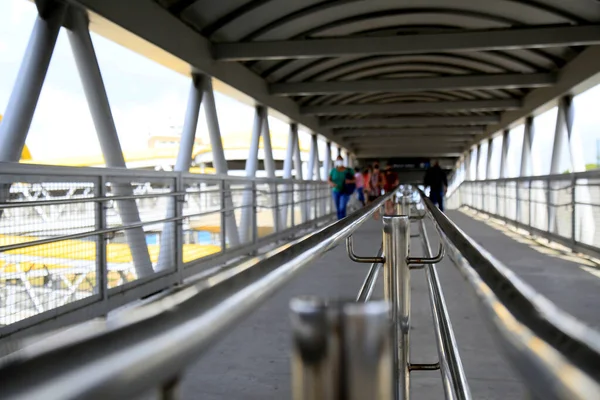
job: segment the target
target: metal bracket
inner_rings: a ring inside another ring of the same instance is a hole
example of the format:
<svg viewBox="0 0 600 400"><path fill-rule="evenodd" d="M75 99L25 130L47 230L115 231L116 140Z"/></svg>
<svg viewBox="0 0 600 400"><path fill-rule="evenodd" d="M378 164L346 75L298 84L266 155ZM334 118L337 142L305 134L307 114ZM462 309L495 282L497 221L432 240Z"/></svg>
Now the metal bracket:
<svg viewBox="0 0 600 400"><path fill-rule="evenodd" d="M359 263L385 263L385 257L361 257L356 255L353 251L353 243L352 236L346 237L346 247L349 258L353 261Z"/></svg>
<svg viewBox="0 0 600 400"><path fill-rule="evenodd" d="M422 213L414 216L410 216L409 218L412 222L413 221L417 220L416 221L424 219L424 218L426 215L426 213Z"/></svg>
<svg viewBox="0 0 600 400"><path fill-rule="evenodd" d="M437 363L427 364L412 364L414 363L409 364L409 369L410 371L423 370L439 370L440 368L440 364L438 361Z"/></svg>
<svg viewBox="0 0 600 400"><path fill-rule="evenodd" d="M406 262L410 265L419 264L434 264L440 262L443 258L445 254L445 250L442 242L440 242L438 253L437 255L431 258L408 257Z"/></svg>

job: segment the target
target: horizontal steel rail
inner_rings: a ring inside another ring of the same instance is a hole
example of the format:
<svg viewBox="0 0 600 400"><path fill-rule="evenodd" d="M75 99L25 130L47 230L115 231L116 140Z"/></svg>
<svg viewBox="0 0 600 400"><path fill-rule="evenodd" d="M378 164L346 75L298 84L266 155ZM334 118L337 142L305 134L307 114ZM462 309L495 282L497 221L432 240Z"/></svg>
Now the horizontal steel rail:
<svg viewBox="0 0 600 400"><path fill-rule="evenodd" d="M284 245L267 257L251 259L164 299L145 306L129 318L125 318L109 328L85 338L77 337L54 347L16 353L10 362L0 369L0 399L65 399L84 398L88 399L129 398L153 387L167 385L182 374L186 366L190 364L231 326L242 319L280 288L303 268L342 242L375 213L394 194L388 194L346 218L308 235L296 245Z"/></svg>
<svg viewBox="0 0 600 400"><path fill-rule="evenodd" d="M532 235L558 243L575 251L594 257L600 257L600 244L593 233L598 223L597 211L600 207L596 199L600 190L600 184L588 180L600 181L600 171L594 170L579 173L486 180L465 181L456 187L448 198L450 203L455 207L464 206L511 224L518 228L526 230ZM558 182L562 187L553 187ZM584 238L583 232L588 233ZM559 196L565 197L562 201Z"/></svg>
<svg viewBox="0 0 600 400"><path fill-rule="evenodd" d="M547 399L596 399L600 390L600 334L557 307L518 277L465 234L420 191L427 211L441 235L451 258L478 296L485 311L484 315L506 351L506 355L523 377L523 381L537 397Z"/></svg>

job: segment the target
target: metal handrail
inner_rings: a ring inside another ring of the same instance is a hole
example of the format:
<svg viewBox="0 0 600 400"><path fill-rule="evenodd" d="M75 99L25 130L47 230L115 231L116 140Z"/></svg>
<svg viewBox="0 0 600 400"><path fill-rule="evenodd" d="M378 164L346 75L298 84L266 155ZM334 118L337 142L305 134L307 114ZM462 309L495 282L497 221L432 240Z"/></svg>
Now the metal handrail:
<svg viewBox="0 0 600 400"><path fill-rule="evenodd" d="M509 359L523 376L524 381L539 398L550 399L595 399L600 391L600 334L557 307L551 302L523 281L465 234L427 198L423 192L419 191L427 211L439 232L453 261L474 289L486 311L485 315L505 348Z"/></svg>
<svg viewBox="0 0 600 400"><path fill-rule="evenodd" d="M425 267L426 274L436 342L438 349L439 361L445 395L447 400L468 400L472 398L462 363L454 333L445 301L440 281L439 280L435 264L430 264ZM423 219L418 220L420 236L422 240L424 252L426 256L432 256L431 248Z"/></svg>
<svg viewBox="0 0 600 400"><path fill-rule="evenodd" d="M200 282L169 297L142 307L137 313L86 339L75 338L53 348L30 352L24 351L16 353L12 361L0 369L0 399L45 399L85 398L89 399L128 398L154 386L169 385L182 374L184 368L195 360L202 351L232 325L246 316L287 282L300 270L342 242L375 213L395 193L390 193L348 217L311 234L294 246L284 245L270 257L252 259Z"/></svg>

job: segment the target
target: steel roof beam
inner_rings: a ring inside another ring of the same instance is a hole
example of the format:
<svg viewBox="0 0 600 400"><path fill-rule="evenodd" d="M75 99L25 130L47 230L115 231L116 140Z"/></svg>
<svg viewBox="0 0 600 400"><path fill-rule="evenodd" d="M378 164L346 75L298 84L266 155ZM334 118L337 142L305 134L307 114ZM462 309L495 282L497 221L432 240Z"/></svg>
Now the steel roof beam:
<svg viewBox="0 0 600 400"><path fill-rule="evenodd" d="M424 157L436 157L434 158L448 157L459 158L462 154L464 149L443 149L445 150L425 149L413 150L400 148L384 149L379 150L375 149L365 149L363 150L359 148L354 150L357 158L372 158L377 159L396 158L409 157L407 158Z"/></svg>
<svg viewBox="0 0 600 400"><path fill-rule="evenodd" d="M385 145L389 143L394 143L398 141L402 143L421 144L453 143L469 143L473 137L472 135L466 136L439 136L390 136L368 137L354 137L347 140L351 144L367 144L376 143L381 145Z"/></svg>
<svg viewBox="0 0 600 400"><path fill-rule="evenodd" d="M338 119L324 120L319 124L323 127L332 128L363 127L375 127L398 126L425 126L464 125L484 125L495 124L500 121L500 117L496 115L485 115L483 116L470 116L448 117L415 117L393 118L357 119Z"/></svg>
<svg viewBox="0 0 600 400"><path fill-rule="evenodd" d="M405 102L381 104L348 104L307 106L301 107L301 113L305 115L335 115L358 114L407 114L431 112L472 111L489 111L512 110L517 109L521 107L521 99L499 99L495 100L452 101L418 102Z"/></svg>
<svg viewBox="0 0 600 400"><path fill-rule="evenodd" d="M535 73L533 74L505 74L483 75L465 75L438 77L369 80L349 81L301 82L279 83L271 84L269 90L272 95L287 96L303 96L336 93L364 93L387 92L414 92L435 90L478 89L499 89L532 88L551 86L557 81L554 73Z"/></svg>
<svg viewBox="0 0 600 400"><path fill-rule="evenodd" d="M483 127L478 127L470 126L468 127L449 127L427 128L395 128L373 129L344 129L334 130L333 133L336 137L350 138L351 137L368 137L391 136L404 136L451 135L460 135L469 136L482 134L485 131Z"/></svg>
<svg viewBox="0 0 600 400"><path fill-rule="evenodd" d="M267 41L223 43L213 45L216 60L229 61L267 60L350 56L421 54L452 51L461 52L524 49L569 46L579 46L600 44L600 25L590 25L586 26L566 26L478 31L468 31L453 33L421 34L384 37L360 37L317 39L286 41Z"/></svg>

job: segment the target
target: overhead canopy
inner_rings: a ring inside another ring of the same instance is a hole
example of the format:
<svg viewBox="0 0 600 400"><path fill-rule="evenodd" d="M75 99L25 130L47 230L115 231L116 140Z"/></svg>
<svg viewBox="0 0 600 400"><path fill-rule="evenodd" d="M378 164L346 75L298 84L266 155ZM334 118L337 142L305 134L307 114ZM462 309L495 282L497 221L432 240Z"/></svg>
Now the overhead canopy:
<svg viewBox="0 0 600 400"><path fill-rule="evenodd" d="M283 112L314 130L349 147L359 157L457 157L478 140L508 127L555 98L568 93L600 72L600 2L588 0L453 0L304 0L300 1L280 0L133 0L124 5L119 0L77 0L102 16L154 43L203 71L257 99L261 103Z"/></svg>

